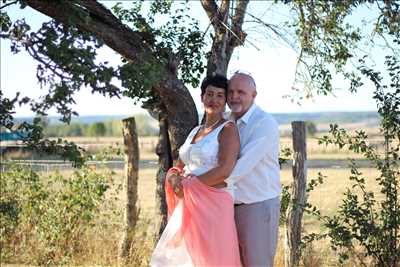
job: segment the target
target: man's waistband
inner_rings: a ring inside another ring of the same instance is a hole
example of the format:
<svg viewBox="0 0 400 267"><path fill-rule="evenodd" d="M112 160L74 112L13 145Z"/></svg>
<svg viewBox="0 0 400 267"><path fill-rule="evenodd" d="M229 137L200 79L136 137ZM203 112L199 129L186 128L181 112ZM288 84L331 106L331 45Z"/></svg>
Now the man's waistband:
<svg viewBox="0 0 400 267"><path fill-rule="evenodd" d="M280 201L280 197L278 196L279 197L270 198L272 199L267 199L262 201L250 203L235 203L234 206L235 207L243 206L248 205L255 205L265 202L273 202L278 201L278 202Z"/></svg>

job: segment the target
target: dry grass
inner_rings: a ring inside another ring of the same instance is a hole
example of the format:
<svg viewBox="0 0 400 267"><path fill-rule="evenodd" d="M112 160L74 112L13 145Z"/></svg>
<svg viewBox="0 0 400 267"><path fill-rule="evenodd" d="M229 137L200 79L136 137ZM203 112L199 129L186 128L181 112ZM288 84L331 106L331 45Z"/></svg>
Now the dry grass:
<svg viewBox="0 0 400 267"><path fill-rule="evenodd" d="M345 153L332 145L328 146L319 145L318 142L317 137L309 137L307 140L307 145L308 159L320 159L324 160L331 159L344 159L351 158L359 159L363 156L353 153ZM118 148L116 147L122 148L123 144L123 139L120 137L101 137L97 138L93 137L65 137L66 140L75 142L89 152L97 152L105 148L111 147ZM140 158L143 160L156 160L155 155L155 150L157 143L157 137L139 137ZM6 159L9 158L31 158L31 154L27 152L15 151L1 156ZM289 137L281 137L280 142L282 148L292 148L292 139ZM370 138L370 143L375 145L378 147L382 147L383 139L379 137Z"/></svg>
<svg viewBox="0 0 400 267"><path fill-rule="evenodd" d="M339 200L342 199L342 195L350 184L348 180L350 173L349 169L331 169L309 169L308 174L309 179L316 178L319 171L327 176L323 184L311 193L309 199L311 203L318 206L325 215L333 214L339 204ZM141 171L139 181L139 201L142 211L146 211L149 215L154 212L155 202L155 178L156 169L149 169ZM328 241L326 240L318 243L311 247L307 248L304 252L304 260L301 266L336 266L335 255L330 251ZM367 168L363 168L359 170L364 173L368 187L377 193L378 189L374 179L378 173L375 169ZM284 266L284 251L283 247L284 241L284 228L280 228L280 237L278 249L276 257L276 267ZM306 216L304 219L304 229L305 233L316 232L320 230L319 222L312 218ZM292 179L291 170L282 170L281 174L282 182L285 185L290 183Z"/></svg>
<svg viewBox="0 0 400 267"><path fill-rule="evenodd" d="M351 188L352 183L348 178L350 175L350 169L344 168L326 168L322 169L308 169L308 181L317 178L319 172L326 176L323 183L310 193L308 201L319 208L323 215L333 215L340 205L343 198L343 193L349 188ZM329 249L329 240L322 240L303 250L302 266L338 266L337 257L333 251ZM380 194L378 185L375 179L378 175L378 170L371 168L360 168L359 171L362 172L366 181L367 189L373 191L378 200ZM303 218L303 234L319 233L322 229L319 221L312 217L305 215ZM291 170L281 170L281 180L284 185L288 185L293 181ZM344 266L358 266L354 258L350 258L350 261ZM284 242L283 234L285 230L280 228L281 235L280 244ZM278 261L283 267L284 257L280 257L278 252Z"/></svg>
<svg viewBox="0 0 400 267"><path fill-rule="evenodd" d="M124 190L119 191L114 188L110 192L117 192L115 196L109 193L108 198L116 197L119 213L113 222L107 222L107 226L102 227L100 222L105 218L99 218L98 225L95 230L82 237L82 243L87 244L84 252L71 260L71 264L77 266L118 266L118 249L120 237L125 196ZM132 250L131 263L123 266L147 266L154 243L153 238L154 228L158 219L154 217L155 211L155 185L156 168L151 168L139 169L138 194L138 205L141 213L137 228L135 245ZM350 172L348 168L326 168L322 169L308 169L308 179L316 178L319 171L327 176L324 183L311 193L309 199L311 203L317 205L324 214L332 214L337 208L343 193L350 184L348 180ZM328 241L324 240L304 250L304 260L301 266L337 266L335 262L336 256L328 249ZM334 159L345 159L354 155L330 148L324 148L318 145L316 139L308 139L308 158L325 160ZM143 144L141 149L140 160L157 161L154 151L156 138L144 138L139 141ZM81 144L106 146L110 144L123 143L121 138L101 138L98 143L94 139L70 138ZM374 179L378 173L375 169L365 168L359 169L364 173L369 188L377 193L378 189ZM280 237L276 259L276 267L284 266L284 229L280 228ZM304 232L320 231L320 225L315 219L305 216L304 221ZM292 169L283 169L281 173L282 183L286 185L292 181ZM115 178L115 187L124 182L124 175L123 170L116 170ZM281 138L282 146L291 147L291 138ZM12 265L2 264L2 266L22 266L20 265ZM63 172L68 176L69 171ZM109 226L114 224L114 228Z"/></svg>
<svg viewBox="0 0 400 267"><path fill-rule="evenodd" d="M320 172L327 177L324 179L324 183L310 193L309 200L312 204L317 205L323 211L330 213L337 209L339 204L338 200L342 198L342 196L346 189L350 187L351 183L348 178L350 175L350 169L343 168L339 169L333 168L327 168L323 169L308 169L308 180L315 179L318 177L318 172ZM378 175L378 171L376 169L368 168L362 168L358 169L363 173L366 179L367 187L368 188L378 195L378 188L375 179ZM291 170L281 170L281 180L284 185L287 185L293 180Z"/></svg>
<svg viewBox="0 0 400 267"><path fill-rule="evenodd" d="M308 159L342 159L353 158L358 159L362 158L362 155L351 152L344 151L333 145L326 146L318 144L318 137L308 137L307 140L307 155ZM292 138L286 137L281 137L280 142L281 148L288 148L292 149ZM369 144L373 145L379 148L379 149L383 149L383 138L379 137L375 137L370 139L369 140Z"/></svg>

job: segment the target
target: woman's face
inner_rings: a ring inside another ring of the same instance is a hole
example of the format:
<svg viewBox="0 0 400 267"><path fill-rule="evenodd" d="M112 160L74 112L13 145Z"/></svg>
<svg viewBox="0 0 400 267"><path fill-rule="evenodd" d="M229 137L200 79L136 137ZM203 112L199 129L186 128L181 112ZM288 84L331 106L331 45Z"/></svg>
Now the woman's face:
<svg viewBox="0 0 400 267"><path fill-rule="evenodd" d="M216 114L221 113L225 111L226 97L225 90L222 88L217 87L210 85L206 88L204 95L202 97L202 101L204 105L206 115L207 114Z"/></svg>

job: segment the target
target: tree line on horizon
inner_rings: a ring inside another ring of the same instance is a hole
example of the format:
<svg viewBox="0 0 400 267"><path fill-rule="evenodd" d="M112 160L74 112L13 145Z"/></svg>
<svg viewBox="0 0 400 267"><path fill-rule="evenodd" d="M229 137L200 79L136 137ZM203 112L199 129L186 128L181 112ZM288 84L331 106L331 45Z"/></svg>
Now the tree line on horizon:
<svg viewBox="0 0 400 267"><path fill-rule="evenodd" d="M44 127L44 133L45 137L62 137L60 136L78 137L82 136L87 137L100 137L107 136L112 137L122 136L122 124L121 120L110 120L108 121L103 121L90 123L86 123L74 122L70 124L49 124ZM158 136L158 129L146 120L137 120L137 131L139 136ZM319 131L317 128L317 124L311 121L306 121L307 135L310 136L315 136ZM284 131L280 133L283 136L290 135L290 133Z"/></svg>
<svg viewBox="0 0 400 267"><path fill-rule="evenodd" d="M122 136L122 121L119 119L110 120L98 121L92 123L74 122L69 123L71 124L51 123L45 120L43 122L44 135L45 137L78 136L92 137L111 136ZM137 131L139 136L158 136L158 129L157 124L153 124L152 121L147 114L140 114L135 116L136 125Z"/></svg>
<svg viewBox="0 0 400 267"><path fill-rule="evenodd" d="M85 137L118 136L122 136L122 116L80 116L73 119L69 124L59 123L58 117L41 117L42 125L44 129L44 137L60 137L65 136L76 137L81 136ZM273 113L274 117L280 125L290 124L293 121L301 120L306 122L308 136L314 136L320 132L325 132L328 130L318 127L318 124L326 122L344 124L358 122L364 122L373 127L378 126L379 120L378 114L375 112L359 111L361 112L315 112L293 113ZM143 113L139 113L134 115L139 136L156 136L160 133L156 122L149 114ZM17 123L21 123L33 120L33 117L17 118ZM292 132L282 131L281 136L288 136ZM201 112L199 117L202 117Z"/></svg>

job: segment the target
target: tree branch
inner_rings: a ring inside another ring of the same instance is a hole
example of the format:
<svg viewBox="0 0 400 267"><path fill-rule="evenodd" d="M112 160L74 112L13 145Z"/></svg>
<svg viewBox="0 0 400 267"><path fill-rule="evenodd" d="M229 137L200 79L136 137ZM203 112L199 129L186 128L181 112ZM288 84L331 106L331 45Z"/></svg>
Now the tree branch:
<svg viewBox="0 0 400 267"><path fill-rule="evenodd" d="M26 46L26 49L27 51L30 55L33 58L44 65L45 67L49 69L62 80L70 80L70 77L66 76L59 72L57 70L55 66L52 66L50 62L46 62L43 58L42 59L34 48L30 46Z"/></svg>
<svg viewBox="0 0 400 267"><path fill-rule="evenodd" d="M65 25L72 25L82 31L90 34L101 40L109 47L124 57L130 60L135 64L141 64L152 62L158 58L151 40L151 33L134 31L125 25L105 7L94 0L82 1L84 0L25 0L30 7L44 14ZM172 73L166 64L159 67L164 71L160 82L151 88L156 97L160 99L156 104L164 105L167 110L160 110L168 115L169 129L168 129L171 139L171 147L174 152L174 158L176 158L178 149L185 139L189 131L196 125L198 118L194 102L189 92L183 83L177 78L176 73ZM151 106L147 109L151 110Z"/></svg>
<svg viewBox="0 0 400 267"><path fill-rule="evenodd" d="M241 31L245 15L245 14L249 0L240 0L242 1L237 1L237 5L236 6L234 15L232 19L232 27L235 32L238 33Z"/></svg>
<svg viewBox="0 0 400 267"><path fill-rule="evenodd" d="M221 4L220 5L219 11L220 15L220 19L226 24L227 23L228 15L229 10L230 0L222 0Z"/></svg>
<svg viewBox="0 0 400 267"><path fill-rule="evenodd" d="M19 1L17 0L12 2L11 2L4 5L0 7L0 9L2 9L6 7L17 3Z"/></svg>
<svg viewBox="0 0 400 267"><path fill-rule="evenodd" d="M89 12L91 16L101 20L111 26L115 25L115 23L119 21L110 10L106 8L101 4L97 2L94 0L78 0L79 5L75 5L78 7L81 6L85 8Z"/></svg>
<svg viewBox="0 0 400 267"><path fill-rule="evenodd" d="M28 0L26 2L29 6L62 23L69 25L73 22L76 27L83 31L92 33L98 38L102 40L111 48L125 57L134 61L140 62L144 62L148 59L154 56L150 47L146 45L146 41L140 33L133 31L123 24L105 7L94 0L82 1L54 1Z"/></svg>
<svg viewBox="0 0 400 267"><path fill-rule="evenodd" d="M202 3L203 8L206 12L207 16L208 16L210 21L213 26L214 30L216 30L218 26L218 7L215 1L216 0L201 0L201 5Z"/></svg>
<svg viewBox="0 0 400 267"><path fill-rule="evenodd" d="M234 34L231 38L230 42L233 48L243 43L246 37L246 34L242 31L242 27L244 20L245 14L249 0L240 0L242 1L237 1L237 2L234 15L232 18L232 24L231 29Z"/></svg>
<svg viewBox="0 0 400 267"><path fill-rule="evenodd" d="M285 34L279 31L279 27L276 25L264 22L264 21L257 17L247 12L247 15L254 19L254 21L248 21L258 23L270 30L279 38L285 42L287 44L295 51L299 50L295 47L295 46L285 35Z"/></svg>
<svg viewBox="0 0 400 267"><path fill-rule="evenodd" d="M10 39L11 38L10 34L0 34L0 38L6 39Z"/></svg>
<svg viewBox="0 0 400 267"><path fill-rule="evenodd" d="M230 33L228 42L229 44L226 48L227 52L225 53L230 54L233 52L234 48L240 45L244 44L245 39L246 37L246 33L242 30L242 26L244 21L244 17L246 13L246 9L249 2L249 0L239 0L241 1L237 1L237 2L234 15L231 19L231 26L229 30Z"/></svg>

